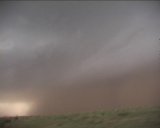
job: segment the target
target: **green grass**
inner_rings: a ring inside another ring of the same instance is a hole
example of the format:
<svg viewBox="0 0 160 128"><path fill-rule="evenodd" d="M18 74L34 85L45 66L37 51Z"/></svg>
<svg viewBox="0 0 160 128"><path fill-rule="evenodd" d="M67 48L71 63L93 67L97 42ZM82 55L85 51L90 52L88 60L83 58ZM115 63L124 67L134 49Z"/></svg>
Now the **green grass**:
<svg viewBox="0 0 160 128"><path fill-rule="evenodd" d="M60 115L54 116L36 117L20 118L16 120L13 120L0 127L1 128L5 127L6 128L160 128L160 108L150 108L146 109L131 109L119 110L107 111L109 112L101 111L87 113L73 114ZM3 122L1 118L0 123L2 123Z"/></svg>

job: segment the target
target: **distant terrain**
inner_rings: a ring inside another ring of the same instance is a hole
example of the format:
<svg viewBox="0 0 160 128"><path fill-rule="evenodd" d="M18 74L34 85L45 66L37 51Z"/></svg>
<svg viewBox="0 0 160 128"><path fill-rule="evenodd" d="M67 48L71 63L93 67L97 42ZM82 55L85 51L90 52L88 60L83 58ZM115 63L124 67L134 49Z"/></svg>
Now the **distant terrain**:
<svg viewBox="0 0 160 128"><path fill-rule="evenodd" d="M160 108L136 108L134 109L120 109L109 111L100 111L84 113L68 114L61 115L47 116L41 116L21 117L8 117L0 118L0 128L160 128Z"/></svg>

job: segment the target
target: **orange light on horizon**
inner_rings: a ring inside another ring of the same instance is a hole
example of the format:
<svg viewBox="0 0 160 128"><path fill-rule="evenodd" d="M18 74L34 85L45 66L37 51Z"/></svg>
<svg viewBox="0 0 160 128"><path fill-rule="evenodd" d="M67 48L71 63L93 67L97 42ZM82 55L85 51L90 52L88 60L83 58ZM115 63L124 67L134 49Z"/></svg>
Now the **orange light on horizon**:
<svg viewBox="0 0 160 128"><path fill-rule="evenodd" d="M0 116L27 116L29 112L29 111L31 108L31 104L26 102L10 102L12 103L8 102L3 102L1 103L0 101Z"/></svg>

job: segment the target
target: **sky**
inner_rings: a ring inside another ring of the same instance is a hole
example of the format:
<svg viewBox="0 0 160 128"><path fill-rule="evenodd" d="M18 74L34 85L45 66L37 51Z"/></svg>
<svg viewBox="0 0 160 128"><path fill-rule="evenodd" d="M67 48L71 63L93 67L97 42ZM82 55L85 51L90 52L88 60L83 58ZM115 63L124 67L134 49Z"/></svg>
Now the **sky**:
<svg viewBox="0 0 160 128"><path fill-rule="evenodd" d="M91 106L87 104L92 98L93 92L97 91L98 99L92 102L95 110L103 102L103 108L109 105L110 102L104 104L104 97L107 97L107 93L103 91L102 86L105 82L105 91L107 90L107 80L111 78L116 78L122 75L144 67L145 69L156 67L159 54L160 22L160 3L157 1L118 1L89 1L85 2L71 1L52 1L12 1L5 2L1 1L0 4L0 86L0 115L7 114L9 108L12 114L29 114L29 107L30 109L30 114L42 114L53 113L70 112L75 108L75 111L89 110ZM74 107L78 104L84 104L79 107ZM85 101L83 101L86 97L89 98ZM11 109L9 106L11 106L16 109ZM102 90L104 95L100 95ZM22 109L20 112L17 110Z"/></svg>

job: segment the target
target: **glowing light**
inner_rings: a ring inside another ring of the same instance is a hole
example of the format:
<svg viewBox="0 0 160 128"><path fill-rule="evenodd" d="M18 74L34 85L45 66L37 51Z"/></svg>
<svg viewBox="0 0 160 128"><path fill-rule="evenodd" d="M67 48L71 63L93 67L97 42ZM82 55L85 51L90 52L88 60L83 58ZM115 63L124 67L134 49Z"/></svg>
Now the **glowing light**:
<svg viewBox="0 0 160 128"><path fill-rule="evenodd" d="M3 102L5 103L0 103L0 116L26 116L31 108L31 104L24 102L19 102L9 103Z"/></svg>

